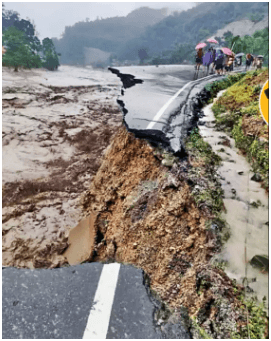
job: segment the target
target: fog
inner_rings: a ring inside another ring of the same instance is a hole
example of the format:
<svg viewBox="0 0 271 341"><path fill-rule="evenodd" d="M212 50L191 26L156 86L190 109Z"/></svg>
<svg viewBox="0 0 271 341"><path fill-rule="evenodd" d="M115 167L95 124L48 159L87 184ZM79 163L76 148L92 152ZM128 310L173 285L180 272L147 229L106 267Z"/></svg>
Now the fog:
<svg viewBox="0 0 271 341"><path fill-rule="evenodd" d="M71 26L80 21L92 20L118 16L125 16L135 9L140 7L149 6L147 7L158 9L168 7L170 12L172 11L180 11L189 9L197 4L193 2L77 2L79 3L71 2L4 2L6 9L17 11L22 19L29 19L32 23L34 22L38 36L41 40L46 37L52 38L53 37L60 38L66 26Z"/></svg>

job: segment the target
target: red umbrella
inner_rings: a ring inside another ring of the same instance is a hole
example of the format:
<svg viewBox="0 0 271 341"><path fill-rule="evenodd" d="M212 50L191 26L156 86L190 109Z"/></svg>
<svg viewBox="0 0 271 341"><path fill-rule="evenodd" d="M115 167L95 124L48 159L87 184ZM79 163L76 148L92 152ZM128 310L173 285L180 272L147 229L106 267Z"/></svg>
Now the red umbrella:
<svg viewBox="0 0 271 341"><path fill-rule="evenodd" d="M218 44L218 41L214 39L209 38L208 40L207 38L207 42L212 43L214 43Z"/></svg>
<svg viewBox="0 0 271 341"><path fill-rule="evenodd" d="M199 43L196 47L195 49L199 49L205 47L206 45L206 43Z"/></svg>
<svg viewBox="0 0 271 341"><path fill-rule="evenodd" d="M223 48L222 49L223 53L230 56L231 55L233 55L233 53L229 48L225 47Z"/></svg>

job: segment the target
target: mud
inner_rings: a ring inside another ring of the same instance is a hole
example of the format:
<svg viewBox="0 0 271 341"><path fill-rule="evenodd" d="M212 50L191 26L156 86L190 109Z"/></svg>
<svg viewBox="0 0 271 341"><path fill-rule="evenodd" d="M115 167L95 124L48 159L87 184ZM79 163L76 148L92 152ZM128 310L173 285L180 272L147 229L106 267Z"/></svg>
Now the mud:
<svg viewBox="0 0 271 341"><path fill-rule="evenodd" d="M218 251L220 243L215 232L207 227L207 222L211 217L210 211L198 207L191 193L189 174L187 170L191 166L188 160L184 159L177 161L170 167L163 166L161 160L162 154L157 148L155 152L148 142L137 138L123 127L119 130L106 154L102 164L81 201L86 214L94 212L97 216L95 224L100 236L96 246L93 261L114 261L132 264L142 268L149 279L149 283L156 296L171 309L179 311L180 307L185 307L190 316L197 316L201 313L201 324L210 324L211 319L216 326L222 314L222 309L211 307L221 299L225 304L223 310L227 317L221 325L220 332L211 332L213 336L221 335L228 336L231 329L229 321L234 325L239 316L234 310L238 304L232 281L220 270L210 264L210 259Z"/></svg>
<svg viewBox="0 0 271 341"><path fill-rule="evenodd" d="M3 67L2 137L3 141L3 187L2 194L3 216L2 235L3 265L8 266L35 268L43 267L48 268L57 267L67 263L62 253L68 245L67 240L69 230L76 226L82 215L79 203L80 196L88 187L93 176L99 168L104 152L110 143L111 138L122 121L122 115L116 103L116 98L120 89L120 84L114 80L110 72L103 72L78 68L62 67L59 72L33 71L20 70L17 74ZM84 74L85 80L80 79Z"/></svg>

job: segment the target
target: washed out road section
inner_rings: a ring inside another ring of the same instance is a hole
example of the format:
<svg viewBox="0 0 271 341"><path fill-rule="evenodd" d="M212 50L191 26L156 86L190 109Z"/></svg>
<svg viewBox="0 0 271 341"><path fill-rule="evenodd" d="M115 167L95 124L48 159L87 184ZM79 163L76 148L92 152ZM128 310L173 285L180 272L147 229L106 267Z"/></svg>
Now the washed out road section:
<svg viewBox="0 0 271 341"><path fill-rule="evenodd" d="M165 148L178 154L183 155L185 151L185 139L197 120L195 113L191 108L192 103L190 99L203 88L206 84L214 81L222 77L215 75L206 75L205 71L201 70L199 74L199 79L193 81L194 67L190 65L177 65L165 66L152 66L122 67L115 69L109 68L110 71L115 74L121 79L123 86L121 94L118 100L124 115L124 121L128 130L136 135L136 137L144 138L155 144L160 144Z"/></svg>

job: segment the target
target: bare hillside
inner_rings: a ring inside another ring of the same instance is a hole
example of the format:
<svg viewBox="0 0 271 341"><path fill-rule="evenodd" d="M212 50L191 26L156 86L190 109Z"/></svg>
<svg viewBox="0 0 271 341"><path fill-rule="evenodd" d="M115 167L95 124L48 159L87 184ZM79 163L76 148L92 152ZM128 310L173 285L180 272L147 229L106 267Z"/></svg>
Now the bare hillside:
<svg viewBox="0 0 271 341"><path fill-rule="evenodd" d="M230 23L223 28L218 30L215 34L210 37L210 38L219 37L223 37L224 33L228 32L229 31L233 33L233 35L240 35L240 37L242 37L246 35L251 35L258 30L261 30L269 26L268 22L268 16L261 21L257 23L255 23L248 19L244 19Z"/></svg>

